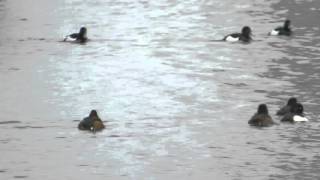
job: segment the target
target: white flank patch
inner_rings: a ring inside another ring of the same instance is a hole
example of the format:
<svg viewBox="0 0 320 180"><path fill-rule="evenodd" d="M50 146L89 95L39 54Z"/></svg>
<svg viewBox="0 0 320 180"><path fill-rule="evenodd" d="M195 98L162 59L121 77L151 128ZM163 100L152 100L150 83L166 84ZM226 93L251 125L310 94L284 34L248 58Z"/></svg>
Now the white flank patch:
<svg viewBox="0 0 320 180"><path fill-rule="evenodd" d="M309 120L307 118L297 115L296 114L293 118L294 122L306 122Z"/></svg>
<svg viewBox="0 0 320 180"><path fill-rule="evenodd" d="M279 31L273 30L270 32L270 35L276 35L274 36L279 35Z"/></svg>
<svg viewBox="0 0 320 180"><path fill-rule="evenodd" d="M231 42L235 42L239 41L239 37L234 38L234 37L231 36L227 36L226 41Z"/></svg>
<svg viewBox="0 0 320 180"><path fill-rule="evenodd" d="M69 36L66 37L62 40L65 41L74 41L76 39L74 39Z"/></svg>

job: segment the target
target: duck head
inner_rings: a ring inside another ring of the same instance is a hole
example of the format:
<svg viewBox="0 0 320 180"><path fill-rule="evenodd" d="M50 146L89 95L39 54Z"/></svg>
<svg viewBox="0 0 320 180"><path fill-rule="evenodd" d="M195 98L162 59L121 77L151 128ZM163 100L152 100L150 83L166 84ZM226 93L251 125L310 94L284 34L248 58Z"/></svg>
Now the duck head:
<svg viewBox="0 0 320 180"><path fill-rule="evenodd" d="M297 99L294 97L292 97L288 100L287 105L292 106L296 104L297 104Z"/></svg>
<svg viewBox="0 0 320 180"><path fill-rule="evenodd" d="M291 108L291 112L298 115L303 115L303 113L304 109L302 104L298 103L296 104Z"/></svg>
<svg viewBox="0 0 320 180"><path fill-rule="evenodd" d="M95 110L91 110L90 114L89 115L90 118L97 117L98 117L97 111Z"/></svg>
<svg viewBox="0 0 320 180"><path fill-rule="evenodd" d="M268 109L266 104L260 104L258 107L258 114L268 114Z"/></svg>
<svg viewBox="0 0 320 180"><path fill-rule="evenodd" d="M290 22L290 20L286 20L284 23L284 29L289 29L290 27L291 20Z"/></svg>
<svg viewBox="0 0 320 180"><path fill-rule="evenodd" d="M241 34L247 38L251 39L251 37L250 37L252 34L251 28L248 26L246 26L242 28L242 30Z"/></svg>
<svg viewBox="0 0 320 180"><path fill-rule="evenodd" d="M87 29L85 27L81 27L79 32L79 36L82 38L87 38Z"/></svg>

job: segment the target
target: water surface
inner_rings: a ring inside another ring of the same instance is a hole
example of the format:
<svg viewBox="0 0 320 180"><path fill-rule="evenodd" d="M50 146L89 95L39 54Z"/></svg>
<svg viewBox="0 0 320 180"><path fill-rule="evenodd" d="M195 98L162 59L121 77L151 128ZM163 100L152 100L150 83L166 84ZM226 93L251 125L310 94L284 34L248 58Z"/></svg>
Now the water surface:
<svg viewBox="0 0 320 180"><path fill-rule="evenodd" d="M1 84L0 89L0 150L3 156L0 160L0 179L146 179L151 180L174 179L316 179L320 164L318 127L319 78L319 28L317 24L320 6L317 1L258 1L252 0L228 1L172 1L129 1L79 0L35 1L1 0L0 5L0 75ZM295 96L304 104L309 123L293 124L281 124L268 128L253 128L246 124L260 103L267 103L275 122L280 120L274 114L291 96ZM102 132L95 134L77 131L77 123L91 111L95 108L108 127ZM226 34L240 31L245 24L253 28L254 40L251 44L228 43L212 41L222 39ZM83 45L60 42L65 35L76 31L82 26L86 26L91 41ZM291 37L270 37L266 34L273 28L281 25L286 18L291 19L295 35Z"/></svg>

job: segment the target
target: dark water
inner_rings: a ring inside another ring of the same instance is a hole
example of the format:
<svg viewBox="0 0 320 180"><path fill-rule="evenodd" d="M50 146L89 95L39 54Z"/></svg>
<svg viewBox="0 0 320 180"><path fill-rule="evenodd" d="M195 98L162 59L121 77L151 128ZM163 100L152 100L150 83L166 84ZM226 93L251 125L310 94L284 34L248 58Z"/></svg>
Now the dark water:
<svg viewBox="0 0 320 180"><path fill-rule="evenodd" d="M320 35L318 22L320 3L316 1L259 1L251 0L229 1L149 1L59 0L55 1L41 0L0 0L0 100L0 153L0 179L146 179L150 180L177 179L318 179L320 160L319 149L320 145L318 104L319 100L319 52ZM268 128L259 129L248 126L247 122L260 103L267 103L274 120L279 122L279 118L273 115L291 96L295 96L303 103L310 122L298 124L281 124ZM76 129L78 122L92 109L97 109L107 126L105 131L95 134L80 132ZM226 43L213 41L222 38L226 34L239 31L245 25L252 27L255 41L249 44ZM78 30L83 25L87 26L90 42L84 45L58 42L66 35ZM294 32L293 37L270 37L266 34L274 27L281 25L286 18L291 18Z"/></svg>

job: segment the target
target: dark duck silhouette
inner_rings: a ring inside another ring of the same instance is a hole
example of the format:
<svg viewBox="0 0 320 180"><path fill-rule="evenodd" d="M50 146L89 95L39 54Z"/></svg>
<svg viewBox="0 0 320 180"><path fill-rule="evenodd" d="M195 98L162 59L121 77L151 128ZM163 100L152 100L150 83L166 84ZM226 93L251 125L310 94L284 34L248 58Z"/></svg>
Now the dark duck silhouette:
<svg viewBox="0 0 320 180"><path fill-rule="evenodd" d="M86 117L81 121L80 122L78 126L79 130L87 130L95 132L98 131L103 130L105 127L102 121L99 117L96 110L92 110L89 115L90 116Z"/></svg>
<svg viewBox="0 0 320 180"><path fill-rule="evenodd" d="M237 41L245 42L249 42L253 39L251 37L252 33L251 28L249 26L245 26L244 28L243 26L241 33L236 33L230 34L224 37L223 39L224 41L233 42L239 42Z"/></svg>
<svg viewBox="0 0 320 180"><path fill-rule="evenodd" d="M295 105L296 103L297 105L297 99L295 97L291 97L288 101L287 104L288 105L286 105L279 110L277 111L276 115L280 116L285 115L285 114L290 112L291 111L291 107Z"/></svg>
<svg viewBox="0 0 320 180"><path fill-rule="evenodd" d="M304 109L302 104L301 103L297 103L292 106L291 107L290 112L286 113L281 120L281 122L292 122L290 123L297 122L306 122L309 120L305 117L304 116L304 112L303 114Z"/></svg>
<svg viewBox="0 0 320 180"><path fill-rule="evenodd" d="M253 125L251 126L265 127L273 125L274 123L271 117L268 112L268 109L266 104L260 104L257 111L251 118L248 122L248 124Z"/></svg>
<svg viewBox="0 0 320 180"><path fill-rule="evenodd" d="M270 35L281 35L290 36L292 33L290 26L291 22L290 20L286 20L284 23L284 25L280 27L278 27L272 30L269 34Z"/></svg>
<svg viewBox="0 0 320 180"><path fill-rule="evenodd" d="M63 41L67 41L69 37L70 38L76 41L77 42L84 43L88 41L87 34L87 29L85 27L81 27L79 33L74 33L67 36L65 38Z"/></svg>

